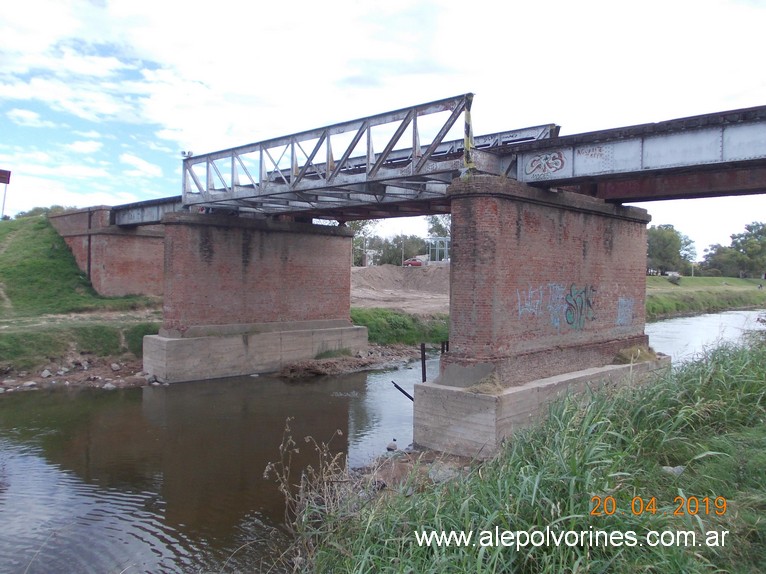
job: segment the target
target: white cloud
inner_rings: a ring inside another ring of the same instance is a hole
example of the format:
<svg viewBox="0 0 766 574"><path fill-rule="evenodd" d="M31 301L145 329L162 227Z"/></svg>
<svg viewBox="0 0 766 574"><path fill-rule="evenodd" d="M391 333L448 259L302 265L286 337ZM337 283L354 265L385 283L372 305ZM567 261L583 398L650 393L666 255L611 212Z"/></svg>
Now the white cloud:
<svg viewBox="0 0 766 574"><path fill-rule="evenodd" d="M132 154L124 153L119 156L120 162L129 165L135 169L124 171L124 174L131 177L158 178L162 177L163 173L161 167L150 163Z"/></svg>
<svg viewBox="0 0 766 574"><path fill-rule="evenodd" d="M102 137L101 133L95 130L81 131L76 130L72 133L81 137L89 139L97 139Z"/></svg>
<svg viewBox="0 0 766 574"><path fill-rule="evenodd" d="M7 193L5 214L12 216L21 211L27 211L35 207L45 207L53 205L61 205L69 207L85 207L97 205L112 205L137 201L138 197L134 194L122 193L117 194L112 191L94 191L71 187L65 179L57 178L40 177L26 173L13 171L12 183L7 186Z"/></svg>
<svg viewBox="0 0 766 574"><path fill-rule="evenodd" d="M76 141L72 143L65 146L67 150L77 153L88 154L93 153L99 151L103 147L103 143L98 141L88 140L90 141Z"/></svg>
<svg viewBox="0 0 766 574"><path fill-rule="evenodd" d="M47 120L43 120L39 113L30 110L15 108L8 111L6 115L11 121L21 126L37 128L50 128L57 127L57 123Z"/></svg>
<svg viewBox="0 0 766 574"><path fill-rule="evenodd" d="M68 123L67 146L43 147L35 130L27 130L28 145L10 155L14 168L54 180L65 173L86 194L97 188L107 194L121 179L114 166L122 163L127 176L152 179L142 186L142 194L177 194L173 176L180 168L179 150L192 150L199 154L318 127L471 91L477 93L472 114L476 135L549 122L560 123L564 134L649 122L766 103L766 78L761 70L763 3L732 0L646 0L636 11L606 0L552 1L545 4L509 2L492 4L491 9L466 10L464 1L393 0L383 3L350 0L294 0L288 4L221 0L212 8L182 0L112 0L105 2L78 0L27 0L4 12L0 25L0 113L21 128L56 127L45 112L29 111L32 102L56 113L56 120ZM678 203L665 220L700 243L693 228L722 228L727 235L738 230L708 222L704 213L691 214ZM96 146L108 138L118 140L124 147L111 158L109 146ZM649 36L626 36L626 30L645 30ZM80 159L72 154L97 154Z"/></svg>

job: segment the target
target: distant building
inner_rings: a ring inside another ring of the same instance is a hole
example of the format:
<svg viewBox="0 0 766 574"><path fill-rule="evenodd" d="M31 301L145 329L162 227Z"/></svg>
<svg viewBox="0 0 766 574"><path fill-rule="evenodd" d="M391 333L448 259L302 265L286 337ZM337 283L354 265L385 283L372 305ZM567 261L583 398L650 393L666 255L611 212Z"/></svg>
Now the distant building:
<svg viewBox="0 0 766 574"><path fill-rule="evenodd" d="M426 240L429 246L429 262L449 261L450 257L450 237L428 237Z"/></svg>

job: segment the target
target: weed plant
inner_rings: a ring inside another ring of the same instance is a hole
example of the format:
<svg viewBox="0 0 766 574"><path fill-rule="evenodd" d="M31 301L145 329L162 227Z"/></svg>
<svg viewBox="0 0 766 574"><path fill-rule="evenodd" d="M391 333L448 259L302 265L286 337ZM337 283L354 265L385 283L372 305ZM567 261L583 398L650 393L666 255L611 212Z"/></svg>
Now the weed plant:
<svg viewBox="0 0 766 574"><path fill-rule="evenodd" d="M449 339L447 315L438 315L431 317L422 317L380 308L363 309L359 308L351 308L351 319L354 324L367 327L370 343L387 344L401 343L413 345L423 342L438 343Z"/></svg>
<svg viewBox="0 0 766 574"><path fill-rule="evenodd" d="M491 573L636 572L676 573L715 572L756 573L766 564L766 398L766 348L763 344L719 347L646 386L601 389L585 395L570 396L552 405L544 421L514 435L494 459L475 466L465 477L441 485L409 484L371 499L358 487L347 488L342 495L331 492L337 503L292 508L297 515L293 522L302 570L318 572L480 572ZM708 531L729 532L723 546L707 547L590 544L529 546L519 549L501 546L419 546L414 532L455 531L475 533L496 529L512 531L578 531L635 532L639 543L648 531L695 531L700 542ZM728 504L723 514L714 508L675 515L679 496L681 500L723 497ZM595 513L598 498L614 497L614 514ZM315 492L329 477L319 474ZM681 474L670 473L665 467L681 467ZM654 499L654 510L646 505Z"/></svg>

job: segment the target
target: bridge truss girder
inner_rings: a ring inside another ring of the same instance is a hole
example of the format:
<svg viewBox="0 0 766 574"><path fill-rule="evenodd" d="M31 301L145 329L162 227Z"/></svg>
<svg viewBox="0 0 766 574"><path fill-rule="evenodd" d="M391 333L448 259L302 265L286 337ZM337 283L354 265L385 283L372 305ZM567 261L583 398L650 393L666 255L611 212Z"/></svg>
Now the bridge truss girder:
<svg viewBox="0 0 766 574"><path fill-rule="evenodd" d="M408 212L407 203L443 203L447 186L454 177L469 169L497 171L500 161L494 153L515 144L554 136L559 132L556 125L543 125L473 138L470 116L472 93L455 97L222 151L186 158L183 163L183 204L191 208L229 209L266 215L338 213L347 217L367 216L385 204L387 209L396 203L403 212ZM447 140L447 135L460 132L463 138ZM342 151L337 159L334 150ZM375 144L382 150L376 154ZM485 148L493 153L481 153Z"/></svg>

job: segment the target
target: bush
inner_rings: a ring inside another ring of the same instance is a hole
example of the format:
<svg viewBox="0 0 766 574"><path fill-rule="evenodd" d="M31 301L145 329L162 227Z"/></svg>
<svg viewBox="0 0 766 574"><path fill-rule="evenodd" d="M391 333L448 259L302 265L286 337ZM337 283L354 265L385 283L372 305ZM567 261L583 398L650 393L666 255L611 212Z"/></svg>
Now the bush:
<svg viewBox="0 0 766 574"><path fill-rule="evenodd" d="M350 313L353 324L368 327L369 342L381 344L417 344L422 342L437 343L448 339L448 315L436 315L432 317L421 317L380 308L366 309L353 308Z"/></svg>

